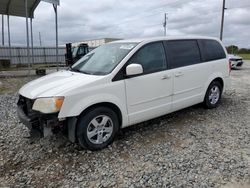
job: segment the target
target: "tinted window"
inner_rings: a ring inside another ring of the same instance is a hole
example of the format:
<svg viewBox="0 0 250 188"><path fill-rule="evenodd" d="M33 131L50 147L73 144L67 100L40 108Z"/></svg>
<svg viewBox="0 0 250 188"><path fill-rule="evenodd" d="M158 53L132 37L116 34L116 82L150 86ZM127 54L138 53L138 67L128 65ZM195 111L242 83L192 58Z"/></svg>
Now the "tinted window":
<svg viewBox="0 0 250 188"><path fill-rule="evenodd" d="M222 48L221 44L214 40L199 40L199 44L202 51L202 55L204 60L207 61L213 60L226 58L226 55L223 48Z"/></svg>
<svg viewBox="0 0 250 188"><path fill-rule="evenodd" d="M148 73L150 73L160 71L166 69L166 61L164 47L162 43L163 42L158 42L154 43L148 44L147 45L143 47L133 55L133 57L129 60L129 64L135 63L137 64L141 64L143 68L143 72L147 74Z"/></svg>
<svg viewBox="0 0 250 188"><path fill-rule="evenodd" d="M196 40L180 40L176 41L167 41L167 52L168 56L170 59L170 68L176 68L190 65L200 63L201 61L199 49Z"/></svg>

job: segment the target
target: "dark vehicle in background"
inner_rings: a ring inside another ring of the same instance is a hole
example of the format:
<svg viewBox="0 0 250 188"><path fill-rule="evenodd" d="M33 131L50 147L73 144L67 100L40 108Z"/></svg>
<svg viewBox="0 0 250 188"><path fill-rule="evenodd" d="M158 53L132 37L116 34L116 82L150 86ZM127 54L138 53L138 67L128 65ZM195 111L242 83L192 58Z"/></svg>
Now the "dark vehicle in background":
<svg viewBox="0 0 250 188"><path fill-rule="evenodd" d="M88 44L84 43L80 43L80 44L76 46L72 46L72 44L71 43L67 43L66 46L66 51L65 58L67 67L68 66L72 65L82 57L88 53L89 52L89 48Z"/></svg>
<svg viewBox="0 0 250 188"><path fill-rule="evenodd" d="M230 54L228 54L229 60L231 63L231 68L233 68L242 67L243 63L243 61L242 57L236 55Z"/></svg>

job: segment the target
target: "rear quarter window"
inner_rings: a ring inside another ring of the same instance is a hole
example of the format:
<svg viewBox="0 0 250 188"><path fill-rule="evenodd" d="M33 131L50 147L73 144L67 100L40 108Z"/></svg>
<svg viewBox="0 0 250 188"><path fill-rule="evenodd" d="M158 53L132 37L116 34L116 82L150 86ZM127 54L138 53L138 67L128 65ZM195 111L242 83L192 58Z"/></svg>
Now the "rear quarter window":
<svg viewBox="0 0 250 188"><path fill-rule="evenodd" d="M198 41L202 54L202 57L204 61L208 61L222 59L226 58L226 56L225 52L223 48L219 42L215 40L201 39L199 40Z"/></svg>

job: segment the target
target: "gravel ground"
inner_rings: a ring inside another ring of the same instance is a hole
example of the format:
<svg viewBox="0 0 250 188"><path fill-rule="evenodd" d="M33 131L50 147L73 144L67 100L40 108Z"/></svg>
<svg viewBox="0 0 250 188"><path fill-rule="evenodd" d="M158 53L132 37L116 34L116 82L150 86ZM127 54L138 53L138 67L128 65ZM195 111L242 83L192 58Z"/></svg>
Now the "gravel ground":
<svg viewBox="0 0 250 188"><path fill-rule="evenodd" d="M7 94L16 93L23 84L31 80L32 79L38 78L38 76L26 77L21 78L19 77L9 77L1 78L1 71L0 73L0 95L5 94Z"/></svg>
<svg viewBox="0 0 250 188"><path fill-rule="evenodd" d="M235 187L239 186L250 187L250 95L250 62L247 62L241 70L232 71L232 86L223 96L220 107L212 110L207 110L198 105L146 122L122 130L113 144L104 150L93 152L80 149L78 145L69 142L59 134L49 139L43 139L31 140L25 137L29 135L27 130L18 120L16 114L16 106L17 94L0 94L0 187L8 186L23 187L56 187L60 186L67 187L191 187Z"/></svg>

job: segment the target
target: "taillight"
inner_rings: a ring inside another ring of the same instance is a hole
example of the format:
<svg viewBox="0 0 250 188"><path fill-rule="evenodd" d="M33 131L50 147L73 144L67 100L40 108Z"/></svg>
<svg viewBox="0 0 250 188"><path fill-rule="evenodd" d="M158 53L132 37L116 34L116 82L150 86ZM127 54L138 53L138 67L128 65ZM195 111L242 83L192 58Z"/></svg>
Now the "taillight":
<svg viewBox="0 0 250 188"><path fill-rule="evenodd" d="M231 72L231 67L232 69L231 65L231 61L229 59L229 75Z"/></svg>

